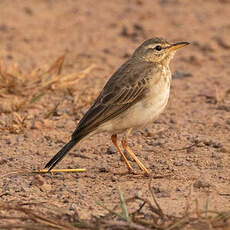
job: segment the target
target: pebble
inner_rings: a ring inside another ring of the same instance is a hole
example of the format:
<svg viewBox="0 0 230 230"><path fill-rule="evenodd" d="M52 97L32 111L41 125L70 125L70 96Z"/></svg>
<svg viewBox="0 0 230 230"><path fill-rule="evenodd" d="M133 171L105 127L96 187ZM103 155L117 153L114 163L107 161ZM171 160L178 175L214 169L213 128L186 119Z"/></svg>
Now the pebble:
<svg viewBox="0 0 230 230"><path fill-rule="evenodd" d="M176 71L175 72L172 76L172 78L179 79L190 77L192 77L192 74L188 72L184 72Z"/></svg>
<svg viewBox="0 0 230 230"><path fill-rule="evenodd" d="M211 186L207 178L203 177L202 177L196 181L195 182L193 185L195 188L209 188Z"/></svg>
<svg viewBox="0 0 230 230"><path fill-rule="evenodd" d="M191 55L187 61L188 62L193 65L196 66L201 66L202 65L202 61L199 57L192 55Z"/></svg>
<svg viewBox="0 0 230 230"><path fill-rule="evenodd" d="M36 175L33 180L32 179L31 185L34 186L38 187L41 191L46 192L50 192L52 188L51 184L48 184L44 178L40 175Z"/></svg>
<svg viewBox="0 0 230 230"><path fill-rule="evenodd" d="M152 187L155 194L157 198L170 197L170 193L169 190L162 187Z"/></svg>
<svg viewBox="0 0 230 230"><path fill-rule="evenodd" d="M102 165L98 168L99 172L104 173L109 172L108 169L107 165L105 164L100 164Z"/></svg>
<svg viewBox="0 0 230 230"><path fill-rule="evenodd" d="M11 144L11 140L7 138L6 140L6 144L10 144L9 145Z"/></svg>
<svg viewBox="0 0 230 230"><path fill-rule="evenodd" d="M117 177L113 175L112 174L111 179L112 182L116 182L117 181Z"/></svg>
<svg viewBox="0 0 230 230"><path fill-rule="evenodd" d="M7 161L6 159L1 159L0 161L0 165L2 165L8 162Z"/></svg>
<svg viewBox="0 0 230 230"><path fill-rule="evenodd" d="M230 42L228 37L223 35L222 33L220 37L216 37L216 40L219 46L225 49L230 49Z"/></svg>
<svg viewBox="0 0 230 230"><path fill-rule="evenodd" d="M222 144L222 146L221 151L225 153L230 153L230 144L226 143L224 144Z"/></svg>
<svg viewBox="0 0 230 230"><path fill-rule="evenodd" d="M172 163L176 166L183 166L185 164L182 162L179 161Z"/></svg>
<svg viewBox="0 0 230 230"><path fill-rule="evenodd" d="M110 154L116 154L117 152L116 148L113 146L109 146L107 149L106 154L112 155Z"/></svg>

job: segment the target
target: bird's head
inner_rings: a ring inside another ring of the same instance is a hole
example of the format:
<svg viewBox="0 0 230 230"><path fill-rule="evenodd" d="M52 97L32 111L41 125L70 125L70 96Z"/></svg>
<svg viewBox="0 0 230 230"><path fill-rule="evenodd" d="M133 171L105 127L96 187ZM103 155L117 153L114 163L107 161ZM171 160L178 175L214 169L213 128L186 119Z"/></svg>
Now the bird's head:
<svg viewBox="0 0 230 230"><path fill-rule="evenodd" d="M165 39L161 38L152 38L143 42L135 51L132 57L139 59L145 60L146 61L160 63L165 64L169 64L170 61L173 57L177 49L185 46L189 44L188 42L169 43Z"/></svg>

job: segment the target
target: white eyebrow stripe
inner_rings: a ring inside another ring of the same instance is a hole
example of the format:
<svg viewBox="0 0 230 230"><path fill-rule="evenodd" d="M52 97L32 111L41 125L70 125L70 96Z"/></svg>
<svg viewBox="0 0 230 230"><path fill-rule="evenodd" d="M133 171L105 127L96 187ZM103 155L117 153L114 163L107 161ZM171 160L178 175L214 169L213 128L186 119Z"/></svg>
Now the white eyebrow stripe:
<svg viewBox="0 0 230 230"><path fill-rule="evenodd" d="M157 45L158 47L158 45L162 47L162 49L170 48L171 46L172 45L168 45L164 47L165 46L161 46L163 45L159 43L155 44L150 44L146 47L147 49L151 48L154 49Z"/></svg>

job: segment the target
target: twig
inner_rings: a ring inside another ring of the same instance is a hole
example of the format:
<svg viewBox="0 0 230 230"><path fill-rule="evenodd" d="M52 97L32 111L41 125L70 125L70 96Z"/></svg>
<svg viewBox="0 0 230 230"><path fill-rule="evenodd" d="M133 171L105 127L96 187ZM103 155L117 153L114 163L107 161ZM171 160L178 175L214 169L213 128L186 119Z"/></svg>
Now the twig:
<svg viewBox="0 0 230 230"><path fill-rule="evenodd" d="M171 225L167 228L164 230L171 230L177 227L178 227L183 224L187 222L189 219L188 217L185 217L183 218Z"/></svg>
<svg viewBox="0 0 230 230"><path fill-rule="evenodd" d="M21 170L13 172L10 172L5 174L0 177L1 178L12 175L27 175L37 173L47 173L64 172L85 172L86 170L85 168L82 168L78 169L53 169L49 171L47 170L49 169L44 169L31 171L27 170Z"/></svg>
<svg viewBox="0 0 230 230"><path fill-rule="evenodd" d="M47 170L49 169L45 169L33 171L30 173L47 173L62 172L84 172L87 170L84 168L80 169L53 169L49 171Z"/></svg>
<svg viewBox="0 0 230 230"><path fill-rule="evenodd" d="M159 213L162 219L165 220L165 216L166 217L163 212L154 195L153 191L151 187L151 183L152 177L149 182L149 186L148 184L150 192L154 202L157 207L159 211Z"/></svg>
<svg viewBox="0 0 230 230"><path fill-rule="evenodd" d="M138 209L131 213L132 216L133 214L133 216L140 212L145 205L146 203L144 200L143 202L139 207Z"/></svg>
<svg viewBox="0 0 230 230"><path fill-rule="evenodd" d="M207 192L207 197L205 207L205 216L207 219L208 215L209 201L209 195Z"/></svg>
<svg viewBox="0 0 230 230"><path fill-rule="evenodd" d="M5 195L10 195L10 193L9 192L5 192L5 193L0 194L0 197L7 196Z"/></svg>
<svg viewBox="0 0 230 230"><path fill-rule="evenodd" d="M144 227L138 224L131 222L120 221L116 221L112 220L113 221L106 221L103 223L107 224L108 227L112 227L109 229L113 228L112 229L115 227L120 227L119 230L121 227L127 229L142 230L151 230L150 228Z"/></svg>
<svg viewBox="0 0 230 230"><path fill-rule="evenodd" d="M191 148L198 145L196 144L198 143L194 143L189 146L184 147L182 148L174 149L170 149L170 151L177 151L186 150Z"/></svg>

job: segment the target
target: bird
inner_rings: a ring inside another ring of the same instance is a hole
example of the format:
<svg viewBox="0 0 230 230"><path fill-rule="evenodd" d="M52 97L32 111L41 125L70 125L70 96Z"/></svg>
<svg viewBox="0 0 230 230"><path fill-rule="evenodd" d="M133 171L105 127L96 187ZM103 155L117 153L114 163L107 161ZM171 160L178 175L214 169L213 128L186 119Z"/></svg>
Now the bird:
<svg viewBox="0 0 230 230"><path fill-rule="evenodd" d="M126 153L135 161L145 175L150 175L150 172L132 151L128 145L127 140L133 130L140 129L150 124L159 117L164 110L168 102L170 92L171 74L169 65L177 49L190 44L189 42L168 43L164 38L158 37L154 37L145 41L138 47L127 61L116 71L112 75L105 85L101 92L89 109L82 118L75 129L69 142L44 166L49 171L54 168L73 147L83 139L90 135L94 135L99 133L106 132L110 133L112 142L120 154L126 165L129 173L136 173L126 156L118 144L118 135L122 134L121 144Z"/></svg>

